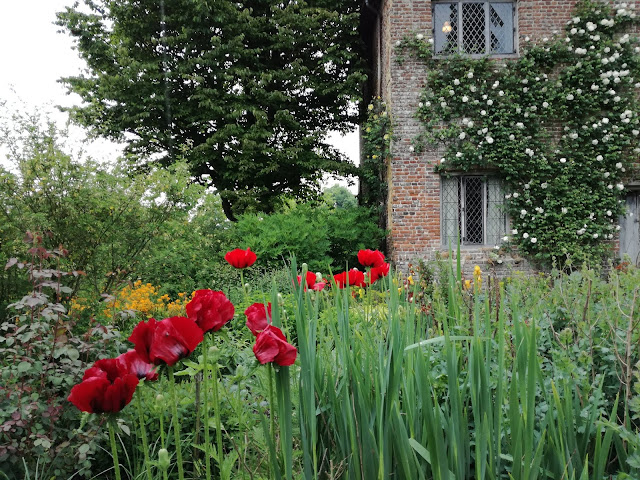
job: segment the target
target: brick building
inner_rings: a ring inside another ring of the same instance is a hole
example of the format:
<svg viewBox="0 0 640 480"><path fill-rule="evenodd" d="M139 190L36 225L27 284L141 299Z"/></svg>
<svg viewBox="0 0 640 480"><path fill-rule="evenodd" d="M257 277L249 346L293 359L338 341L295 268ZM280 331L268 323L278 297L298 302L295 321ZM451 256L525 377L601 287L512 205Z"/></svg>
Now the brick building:
<svg viewBox="0 0 640 480"><path fill-rule="evenodd" d="M491 265L500 269L528 269L532 266L517 255L507 256L499 266L489 260L489 254L509 226L509 219L492 206L502 203L504 196L498 185L492 183L490 177L462 177L446 180L433 170L443 153L432 149L416 154L411 143L422 127L415 115L426 76L424 63L406 55L403 62L397 62L396 44L408 36L423 35L431 40L436 54L447 55L447 49L480 56L487 55L501 59L517 58L522 45L562 32L572 15L577 0L363 0L362 30L369 49L372 71L369 96L380 96L385 101L394 124L394 140L391 147L392 155L387 171L388 193L386 208L386 222L390 235L387 246L392 261L402 270L417 259L433 260L437 252L448 251L448 245L453 239L454 248L459 233L462 237L462 262L467 273L477 264L486 269ZM621 251L640 261L640 239L638 218L640 201L640 177L629 179L626 185L628 210L636 215L621 218L622 229L619 241ZM476 200L474 220L469 207L464 214L459 202L468 197L470 205ZM634 5L640 14L640 1L636 0ZM446 42L453 34L456 41Z"/></svg>

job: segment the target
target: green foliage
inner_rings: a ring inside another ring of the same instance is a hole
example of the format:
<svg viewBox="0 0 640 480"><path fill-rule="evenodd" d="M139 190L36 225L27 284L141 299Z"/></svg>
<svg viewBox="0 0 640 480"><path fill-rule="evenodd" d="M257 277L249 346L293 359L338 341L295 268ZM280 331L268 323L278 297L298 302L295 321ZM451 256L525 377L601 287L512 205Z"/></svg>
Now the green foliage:
<svg viewBox="0 0 640 480"><path fill-rule="evenodd" d="M475 59L465 57L433 58L430 40L417 37L404 40L398 48L414 52L424 62L429 71L427 84L422 93L417 116L425 126L425 133L414 140L417 152L427 144L445 144L447 150L435 169L443 174L462 171L490 171L502 178L507 188L506 207L514 228L507 240L524 252L545 263L566 260L575 267L584 261L599 262L611 249L609 240L615 237L617 217L624 212L621 202L624 173L637 158L640 127L637 80L640 76L638 40L625 33L636 21L633 9L613 7L611 3L582 0L577 3L575 15L567 24L564 35L540 39L538 44L524 44L520 58L502 63L485 58Z"/></svg>
<svg viewBox="0 0 640 480"><path fill-rule="evenodd" d="M386 104L377 98L368 106L367 117L361 128L363 141L362 164L360 168L360 178L361 186L360 201L362 205L383 209L386 198L387 188L387 179L386 170L391 157L392 123L387 111Z"/></svg>
<svg viewBox="0 0 640 480"><path fill-rule="evenodd" d="M259 1L153 0L115 2L86 0L79 6L73 6L58 14L58 24L74 38L80 55L87 63L88 74L63 79L70 91L79 94L86 104L69 109L73 120L99 135L128 142L128 151L141 163L155 155L155 164L171 165L182 148L193 176L203 183L214 186L221 196L226 216L231 219L246 211L272 211L287 198L302 200L317 196L322 172L353 174L356 168L339 152L324 141L328 130L346 131L358 118L349 105L358 98L365 76L358 30L359 2L355 0Z"/></svg>
<svg viewBox="0 0 640 480"><path fill-rule="evenodd" d="M337 209L357 207L357 198L345 187L337 184L323 190L323 199L328 205Z"/></svg>
<svg viewBox="0 0 640 480"><path fill-rule="evenodd" d="M131 175L124 163L112 165L100 165L87 159L79 160L65 152L64 131L59 131L55 125L37 114L27 117L16 114L10 119L11 125L3 124L0 142L9 148L9 158L16 173L0 172L3 180L0 184L2 242L0 246L0 262L25 251L20 242L25 229L49 232L48 241L53 246L64 245L71 253L63 259L66 269L83 271L86 275L79 275L69 281L74 294L81 289L92 290L94 294L108 292L134 270L144 250L168 221L187 220L189 211L201 194L200 186L188 185L186 167L182 164L177 164L169 170L150 171L146 174ZM1 294L0 303L24 293L25 284L13 283L12 273L0 273Z"/></svg>

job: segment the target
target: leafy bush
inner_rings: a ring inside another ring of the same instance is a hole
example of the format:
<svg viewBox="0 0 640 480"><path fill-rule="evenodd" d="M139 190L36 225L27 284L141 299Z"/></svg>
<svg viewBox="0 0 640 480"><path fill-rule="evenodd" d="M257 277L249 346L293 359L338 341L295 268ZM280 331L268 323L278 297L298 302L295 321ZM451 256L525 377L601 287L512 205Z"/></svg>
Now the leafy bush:
<svg viewBox="0 0 640 480"><path fill-rule="evenodd" d="M280 265L292 255L299 259L304 259L310 270L327 272L327 267L343 269L346 264L353 266L357 265L356 253L360 248L377 248L384 234L378 227L370 209L361 207L339 208L332 208L326 205L296 204L280 212L269 215L244 215L231 231L237 246L249 247L258 254L260 261L263 265Z"/></svg>
<svg viewBox="0 0 640 480"><path fill-rule="evenodd" d="M62 297L72 290L59 282L63 276L79 274L58 269L66 253L64 249L48 250L43 246L43 237L28 233L25 239L29 244L30 262L20 262L14 258L7 265L27 272L32 291L8 307L16 312L16 316L0 325L0 366L2 370L2 384L0 402L0 472L13 473L12 478L22 478L23 469L46 478L56 477L67 478L76 473L87 478L98 471L102 465L97 454L102 437L98 434L97 419L88 419L87 428L82 432L75 430L79 422L76 411L66 400L69 390L82 376L86 363L118 350L120 336L107 327L96 324L82 336L73 335L73 325L65 313Z"/></svg>

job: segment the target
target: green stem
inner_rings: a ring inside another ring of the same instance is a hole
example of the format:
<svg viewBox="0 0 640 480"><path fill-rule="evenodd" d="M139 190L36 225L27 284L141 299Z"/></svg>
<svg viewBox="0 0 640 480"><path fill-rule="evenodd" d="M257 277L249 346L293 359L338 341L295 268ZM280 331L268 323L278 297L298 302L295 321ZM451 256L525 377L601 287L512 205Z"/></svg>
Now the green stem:
<svg viewBox="0 0 640 480"><path fill-rule="evenodd" d="M142 406L141 395L138 391L136 402L139 418L140 427L143 446L145 467L147 475L147 480L151 480L153 479L151 471L151 467L149 455L149 448L148 441L146 433L146 428Z"/></svg>
<svg viewBox="0 0 640 480"><path fill-rule="evenodd" d="M205 332L203 343L203 362L204 366L203 375L203 405L204 427L205 455L205 474L207 480L211 480L211 471L209 450L210 446L209 423L209 401L208 403L209 390L208 386L209 380L209 366L208 361L209 337Z"/></svg>
<svg viewBox="0 0 640 480"><path fill-rule="evenodd" d="M116 416L110 416L108 420L108 424L110 440L111 445L113 462L114 462L115 480L119 480L121 479L119 462L118 458L117 447L115 437L115 430Z"/></svg>
<svg viewBox="0 0 640 480"><path fill-rule="evenodd" d="M164 409L162 409L159 416L160 430L160 435L161 449L165 449L166 447L166 442L164 428ZM163 471L163 478L164 480L168 480L167 471L166 469L162 469Z"/></svg>
<svg viewBox="0 0 640 480"><path fill-rule="evenodd" d="M222 450L223 446L222 441L222 428L220 411L220 407L218 387L218 379L219 371L217 358L213 366L214 377L213 380L213 390L215 415L216 429L216 437L217 457L218 465L221 475L222 469L222 462L223 454Z"/></svg>
<svg viewBox="0 0 640 480"><path fill-rule="evenodd" d="M247 292L245 288L244 277L243 273L243 269L240 269L241 283L242 290L243 294L243 298L246 298L247 294Z"/></svg>
<svg viewBox="0 0 640 480"><path fill-rule="evenodd" d="M177 397L173 372L173 366L168 366L168 371L170 392L172 399L172 410L174 427L175 443L178 472L179 480L184 480L184 472L183 468L180 435L180 426L177 407Z"/></svg>
<svg viewBox="0 0 640 480"><path fill-rule="evenodd" d="M273 367L272 363L269 363L268 368L269 392L269 399L270 421L270 432L274 445L276 444L275 431L275 411L274 392L273 371Z"/></svg>

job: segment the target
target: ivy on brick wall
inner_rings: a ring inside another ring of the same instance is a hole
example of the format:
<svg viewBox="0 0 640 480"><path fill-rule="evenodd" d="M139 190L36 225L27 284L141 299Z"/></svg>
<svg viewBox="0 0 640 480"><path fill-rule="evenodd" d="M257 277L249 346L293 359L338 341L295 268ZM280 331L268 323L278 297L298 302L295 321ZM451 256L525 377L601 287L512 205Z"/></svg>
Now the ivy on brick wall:
<svg viewBox="0 0 640 480"><path fill-rule="evenodd" d="M386 176L386 165L391 156L390 148L392 136L392 123L387 111L387 106L378 96L368 106L366 121L361 127L361 134L363 141L362 163L360 170L361 191L359 198L360 204L381 209L387 192L385 180Z"/></svg>
<svg viewBox="0 0 640 480"><path fill-rule="evenodd" d="M618 216L624 213L623 196L625 171L638 159L640 64L638 40L626 33L637 20L633 5L580 0L563 33L550 38L524 39L520 57L512 60L460 57L434 58L432 40L419 34L397 44L399 54L410 53L425 61L428 76L416 114L425 127L424 133L414 140L415 151L420 151L428 145L445 145L445 152L435 169L445 175L455 172L495 171L505 184L505 205L511 220L511 232L503 239L506 245L516 245L523 252L544 263L596 261L611 252L611 242L616 236Z"/></svg>

